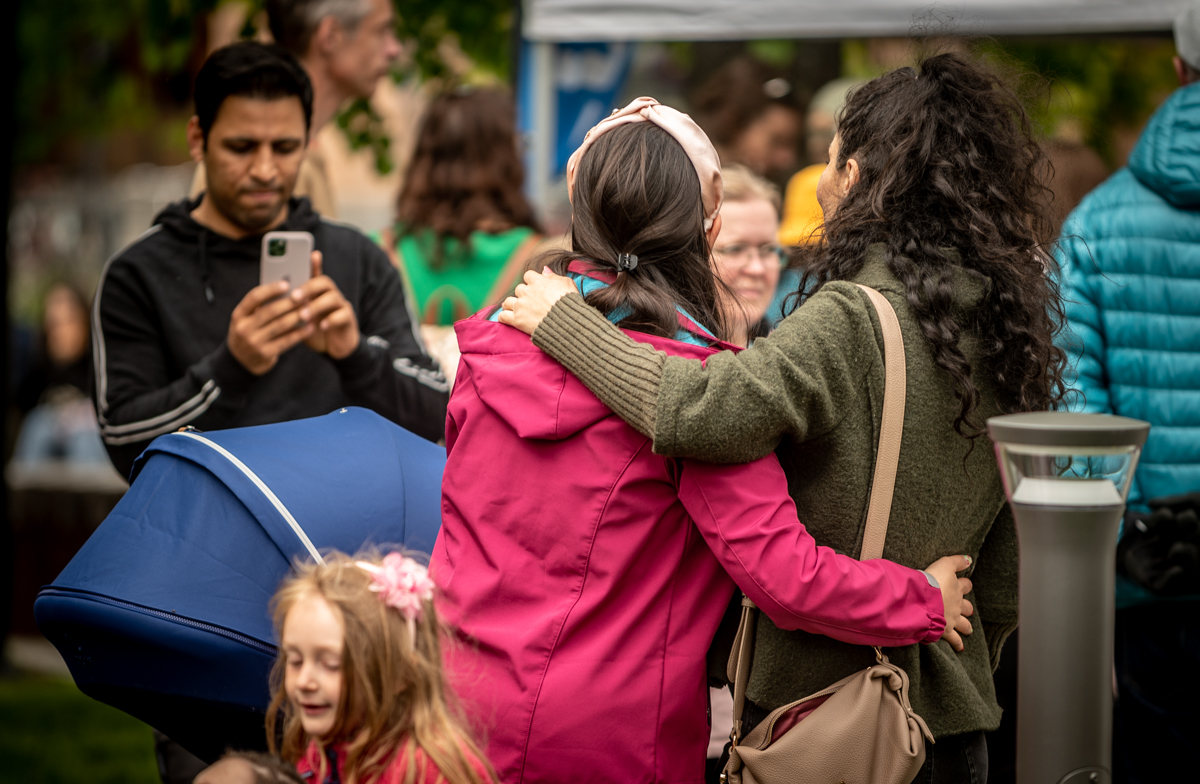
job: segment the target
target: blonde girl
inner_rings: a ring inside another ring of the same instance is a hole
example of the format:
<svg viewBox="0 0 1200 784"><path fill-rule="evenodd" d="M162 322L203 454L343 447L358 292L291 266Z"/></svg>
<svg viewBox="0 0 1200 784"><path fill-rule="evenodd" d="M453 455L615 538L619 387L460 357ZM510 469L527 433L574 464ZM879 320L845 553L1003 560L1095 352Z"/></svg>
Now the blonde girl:
<svg viewBox="0 0 1200 784"><path fill-rule="evenodd" d="M267 738L272 751L295 763L299 772L315 784L482 784L495 779L481 752L448 708L441 654L441 629L432 601L434 586L423 566L396 551L381 557L372 552L355 558L333 551L320 563L297 564L294 575L282 582L271 604L280 647L272 678L273 698L267 713Z"/></svg>

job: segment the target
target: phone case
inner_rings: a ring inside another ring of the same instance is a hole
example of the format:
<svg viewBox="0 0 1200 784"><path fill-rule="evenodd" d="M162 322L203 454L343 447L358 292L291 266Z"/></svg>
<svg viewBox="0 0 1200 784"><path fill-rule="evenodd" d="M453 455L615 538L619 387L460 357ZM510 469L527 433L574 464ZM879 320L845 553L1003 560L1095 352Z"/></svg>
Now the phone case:
<svg viewBox="0 0 1200 784"><path fill-rule="evenodd" d="M273 231L263 235L260 266L260 285L273 283L284 280L293 288L308 280L311 276L311 255L314 243L313 235L308 232L280 232Z"/></svg>

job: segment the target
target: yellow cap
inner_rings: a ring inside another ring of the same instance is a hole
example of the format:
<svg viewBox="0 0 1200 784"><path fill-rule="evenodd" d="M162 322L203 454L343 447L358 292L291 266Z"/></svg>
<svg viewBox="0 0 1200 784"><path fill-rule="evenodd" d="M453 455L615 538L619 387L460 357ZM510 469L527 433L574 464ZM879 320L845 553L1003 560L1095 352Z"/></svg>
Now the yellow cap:
<svg viewBox="0 0 1200 784"><path fill-rule="evenodd" d="M819 231L823 223L823 214L816 197L816 185L826 165L822 164L813 164L794 174L787 186L784 202L783 217L777 240L785 246L809 243L819 238Z"/></svg>

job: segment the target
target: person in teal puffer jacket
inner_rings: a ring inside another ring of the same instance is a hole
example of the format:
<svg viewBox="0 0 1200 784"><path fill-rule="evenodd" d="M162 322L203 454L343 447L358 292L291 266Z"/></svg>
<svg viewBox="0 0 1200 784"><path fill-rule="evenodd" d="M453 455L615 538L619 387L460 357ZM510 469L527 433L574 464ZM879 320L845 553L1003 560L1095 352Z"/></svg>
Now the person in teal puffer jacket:
<svg viewBox="0 0 1200 784"><path fill-rule="evenodd" d="M1200 68L1190 64L1200 62L1200 5L1193 5L1176 21L1176 70L1181 86L1153 115L1124 167L1086 197L1065 221L1058 250L1068 327L1062 340L1072 359L1076 410L1123 415L1149 421L1152 425L1130 492L1130 506L1135 510L1160 497L1200 491ZM1189 768L1200 731L1200 684L1187 674L1200 666L1200 595L1164 599L1118 573L1116 655L1118 690L1114 730L1114 782L1170 780L1176 772Z"/></svg>

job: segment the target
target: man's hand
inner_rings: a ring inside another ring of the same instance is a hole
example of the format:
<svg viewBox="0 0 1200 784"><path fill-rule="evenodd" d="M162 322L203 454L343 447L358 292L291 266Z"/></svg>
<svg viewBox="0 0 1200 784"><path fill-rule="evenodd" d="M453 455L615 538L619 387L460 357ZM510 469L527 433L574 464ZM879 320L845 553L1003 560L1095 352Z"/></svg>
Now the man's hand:
<svg viewBox="0 0 1200 784"><path fill-rule="evenodd" d="M258 286L251 290L233 310L226 342L233 356L254 375L262 375L273 368L282 354L312 334L314 330L313 325L305 322L295 302L287 295L288 283L283 281Z"/></svg>
<svg viewBox="0 0 1200 784"><path fill-rule="evenodd" d="M970 618L974 612L972 604L964 596L973 589L970 579L957 577L957 573L970 569L971 559L966 556L958 555L944 557L930 565L925 571L932 575L938 583L942 593L946 625L942 637L955 651L960 652L964 649L964 643L961 635L968 635L972 633Z"/></svg>
<svg viewBox="0 0 1200 784"><path fill-rule="evenodd" d="M314 251L311 258L312 278L291 292L290 299L298 306L300 318L314 326L305 343L314 351L326 354L334 359L343 359L355 351L359 345L360 337L356 314L333 280L322 273L322 255L320 251Z"/></svg>
<svg viewBox="0 0 1200 784"><path fill-rule="evenodd" d="M531 336L558 299L567 294L577 291L575 285L568 277L560 276L546 268L540 273L531 270L524 273L524 282L515 288L514 295L504 299L498 321L517 328Z"/></svg>

